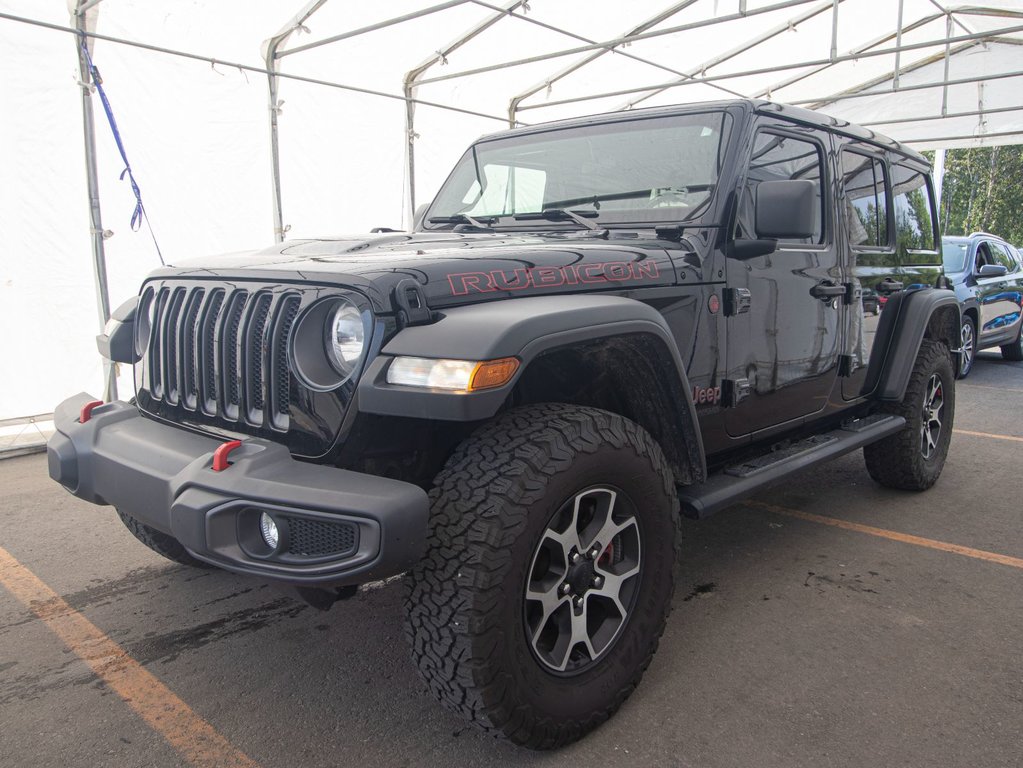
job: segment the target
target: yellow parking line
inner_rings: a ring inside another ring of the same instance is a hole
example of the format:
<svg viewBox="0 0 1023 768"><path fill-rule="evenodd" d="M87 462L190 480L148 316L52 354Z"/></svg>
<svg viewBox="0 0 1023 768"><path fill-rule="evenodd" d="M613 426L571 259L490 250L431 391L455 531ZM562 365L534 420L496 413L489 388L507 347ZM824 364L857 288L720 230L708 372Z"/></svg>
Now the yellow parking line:
<svg viewBox="0 0 1023 768"><path fill-rule="evenodd" d="M145 668L5 550L0 546L0 583L40 619L153 729L157 732L190 763L198 768L258 768L258 764L236 748Z"/></svg>
<svg viewBox="0 0 1023 768"><path fill-rule="evenodd" d="M1018 442L1023 442L1023 437L1014 436L966 430L957 429L953 429L953 433L970 436Z"/></svg>
<svg viewBox="0 0 1023 768"><path fill-rule="evenodd" d="M900 542L965 556L1012 567L1023 569L1023 559L930 539L814 514L757 501L746 501L746 506L757 507L778 514L880 537Z"/></svg>

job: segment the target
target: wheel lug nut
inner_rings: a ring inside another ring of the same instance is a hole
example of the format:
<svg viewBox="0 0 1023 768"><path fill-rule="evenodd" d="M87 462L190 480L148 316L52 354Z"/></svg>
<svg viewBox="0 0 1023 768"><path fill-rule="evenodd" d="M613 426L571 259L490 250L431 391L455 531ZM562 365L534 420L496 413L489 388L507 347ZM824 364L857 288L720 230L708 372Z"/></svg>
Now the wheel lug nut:
<svg viewBox="0 0 1023 768"><path fill-rule="evenodd" d="M562 595L566 595L570 593L572 588L570 583L566 582L560 586L560 591Z"/></svg>
<svg viewBox="0 0 1023 768"><path fill-rule="evenodd" d="M577 552L573 552L570 556L570 563L574 564L578 563L581 558L580 554Z"/></svg>
<svg viewBox="0 0 1023 768"><path fill-rule="evenodd" d="M573 604L576 609L582 609L584 601L582 596L576 596L573 600Z"/></svg>
<svg viewBox="0 0 1023 768"><path fill-rule="evenodd" d="M599 545L595 545L588 551L587 555L588 559L595 559L601 554L601 549Z"/></svg>
<svg viewBox="0 0 1023 768"><path fill-rule="evenodd" d="M599 575L595 575L592 581L593 587L597 588L601 588L604 581L603 577Z"/></svg>

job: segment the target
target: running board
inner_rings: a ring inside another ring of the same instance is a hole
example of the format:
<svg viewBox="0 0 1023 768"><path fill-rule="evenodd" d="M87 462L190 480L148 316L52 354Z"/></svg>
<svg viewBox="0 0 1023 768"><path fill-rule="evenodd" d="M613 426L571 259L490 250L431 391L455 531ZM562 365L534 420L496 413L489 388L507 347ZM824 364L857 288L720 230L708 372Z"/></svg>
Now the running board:
<svg viewBox="0 0 1023 768"><path fill-rule="evenodd" d="M705 518L750 495L794 473L817 465L853 451L897 432L905 426L905 418L893 415L876 414L844 424L836 430L807 438L782 449L769 452L718 472L699 485L679 487L678 492L683 514L693 518Z"/></svg>

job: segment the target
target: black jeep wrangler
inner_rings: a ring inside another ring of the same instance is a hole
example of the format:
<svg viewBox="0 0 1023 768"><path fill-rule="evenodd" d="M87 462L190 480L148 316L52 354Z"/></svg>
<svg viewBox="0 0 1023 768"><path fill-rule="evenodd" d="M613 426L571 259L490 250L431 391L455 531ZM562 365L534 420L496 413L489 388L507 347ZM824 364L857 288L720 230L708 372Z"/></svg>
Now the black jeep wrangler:
<svg viewBox="0 0 1023 768"><path fill-rule="evenodd" d="M733 101L603 115L510 131L480 139L466 152L412 231L292 242L256 253L208 259L155 271L99 339L101 353L135 366L136 400L102 404L83 393L59 405L48 453L50 475L82 500L113 506L130 531L154 551L180 563L207 564L296 586L306 599L323 607L370 581L405 573L407 629L415 662L441 701L489 731L533 748L553 748L578 738L611 716L637 684L655 651L669 611L680 550L680 514L702 518L785 476L862 447L869 475L884 486L919 491L932 486L943 468L952 431L960 337L960 308L941 271L933 193L925 159L898 143L840 120L767 102ZM883 312L864 307L864 294L885 297Z"/></svg>

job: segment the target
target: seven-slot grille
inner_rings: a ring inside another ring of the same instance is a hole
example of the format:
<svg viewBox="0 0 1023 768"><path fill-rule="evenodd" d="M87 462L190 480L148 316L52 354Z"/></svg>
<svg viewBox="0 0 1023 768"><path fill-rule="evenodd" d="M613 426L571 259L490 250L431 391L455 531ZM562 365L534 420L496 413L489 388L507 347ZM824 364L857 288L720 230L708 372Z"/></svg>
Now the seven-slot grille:
<svg viewBox="0 0 1023 768"><path fill-rule="evenodd" d="M256 288L169 284L161 285L143 297L143 312L149 300L155 304L146 361L145 385L153 399L212 418L287 431L293 383L288 364L288 340L302 302L299 293L282 293Z"/></svg>

